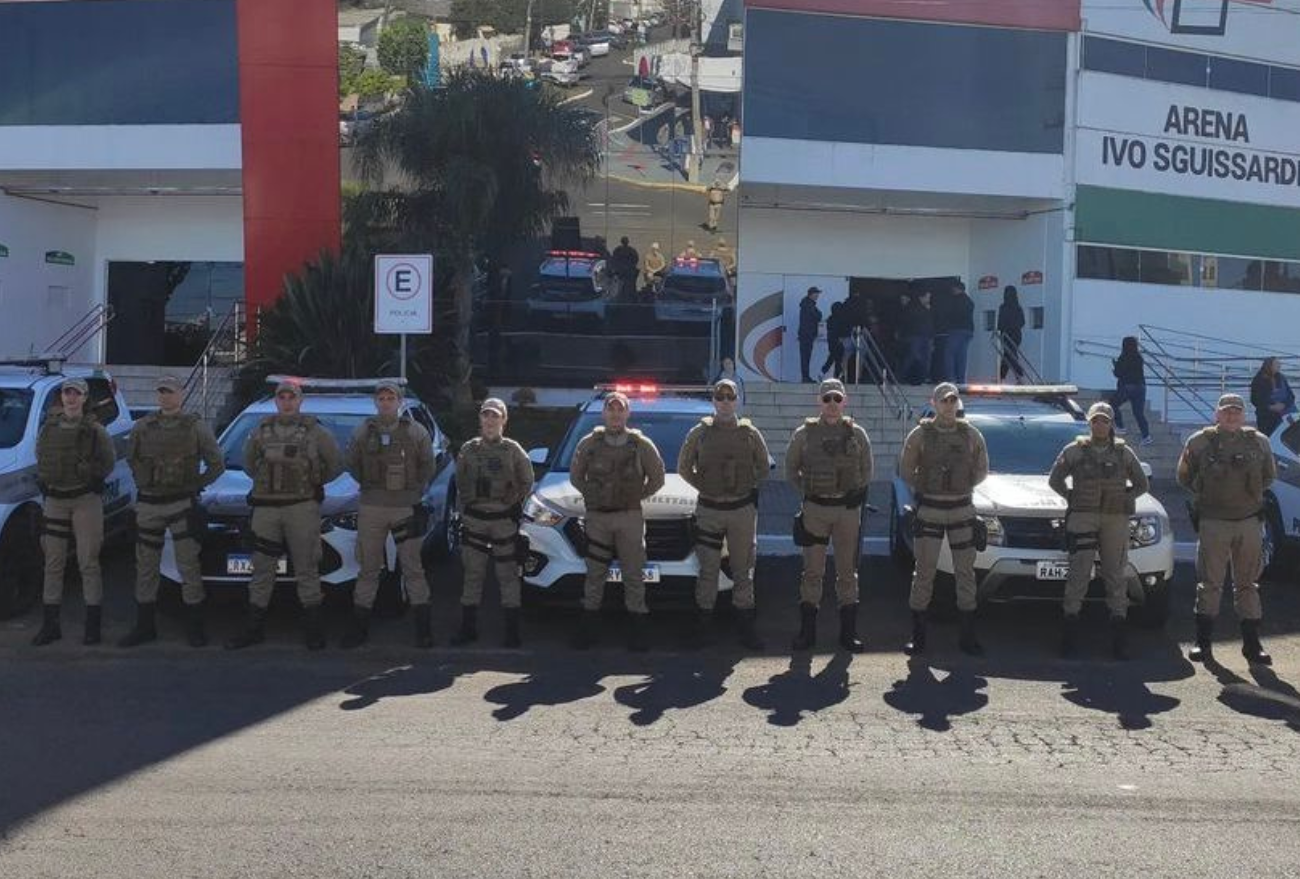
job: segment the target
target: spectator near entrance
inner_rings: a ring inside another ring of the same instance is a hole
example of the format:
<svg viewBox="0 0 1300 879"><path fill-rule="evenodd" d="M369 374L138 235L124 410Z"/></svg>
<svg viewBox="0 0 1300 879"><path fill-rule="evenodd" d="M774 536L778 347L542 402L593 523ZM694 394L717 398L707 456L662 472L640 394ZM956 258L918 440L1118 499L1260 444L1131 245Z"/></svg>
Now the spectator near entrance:
<svg viewBox="0 0 1300 879"><path fill-rule="evenodd" d="M826 324L829 353L819 372L822 377L843 378L844 362L847 344L851 336L851 327L847 322L847 305L843 302L832 303Z"/></svg>
<svg viewBox="0 0 1300 879"><path fill-rule="evenodd" d="M1296 411L1295 396L1280 368L1280 360L1276 357L1269 357L1263 361L1251 384L1251 402L1256 411L1256 426L1261 433L1269 437L1280 423L1284 415Z"/></svg>
<svg viewBox="0 0 1300 879"><path fill-rule="evenodd" d="M1114 410L1116 433L1122 435L1127 432L1124 427L1121 406L1125 402L1129 402L1141 433L1141 443L1148 446L1153 442L1145 415L1146 387L1144 368L1144 361L1140 353L1137 337L1123 337L1121 355L1114 362L1113 372L1117 381L1117 388L1111 403Z"/></svg>
<svg viewBox="0 0 1300 879"><path fill-rule="evenodd" d="M914 291L902 317L901 336L903 344L902 364L899 371L903 381L913 385L922 384L929 374L934 334L931 295L928 291Z"/></svg>
<svg viewBox="0 0 1300 879"><path fill-rule="evenodd" d="M959 384L966 383L968 351L974 334L974 304L967 292L964 284L959 281L953 286L951 295L945 308L946 314L947 338L944 348L944 379Z"/></svg>
<svg viewBox="0 0 1300 879"><path fill-rule="evenodd" d="M998 312L996 328L1001 340L1002 356L999 375L1004 381L1010 371L1015 371L1017 383L1024 381L1025 372L1022 363L1021 349L1025 319L1024 312L1018 301L1018 292L1015 286L1007 285L1004 289L1004 298Z"/></svg>
<svg viewBox="0 0 1300 879"><path fill-rule="evenodd" d="M817 286L811 286L800 303L797 336L799 342L801 379L802 383L813 383L810 373L810 362L813 348L823 316L817 305L817 298L822 292Z"/></svg>
<svg viewBox="0 0 1300 879"><path fill-rule="evenodd" d="M611 269L620 282L620 298L632 298L636 291L636 283L638 275L638 266L640 259L638 252L630 245L628 237L624 236L611 255Z"/></svg>

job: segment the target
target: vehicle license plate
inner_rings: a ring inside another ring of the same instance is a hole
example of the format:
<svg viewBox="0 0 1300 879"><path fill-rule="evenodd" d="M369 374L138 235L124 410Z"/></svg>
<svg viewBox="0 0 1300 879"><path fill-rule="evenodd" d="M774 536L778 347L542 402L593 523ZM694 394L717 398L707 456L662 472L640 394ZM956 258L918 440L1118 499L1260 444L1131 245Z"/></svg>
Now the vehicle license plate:
<svg viewBox="0 0 1300 879"><path fill-rule="evenodd" d="M1039 560L1037 564L1036 578L1039 580L1058 581L1069 579L1069 566L1068 562L1049 560Z"/></svg>
<svg viewBox="0 0 1300 879"><path fill-rule="evenodd" d="M252 555L232 554L227 556L227 575L252 575ZM277 575L287 575L288 565L287 559L282 558L277 560Z"/></svg>
<svg viewBox="0 0 1300 879"><path fill-rule="evenodd" d="M648 584L660 582L660 570L658 565L646 565L643 569L643 582ZM618 565L612 564L609 568L607 575L607 582L615 583L619 583L623 582L623 573L621 569Z"/></svg>

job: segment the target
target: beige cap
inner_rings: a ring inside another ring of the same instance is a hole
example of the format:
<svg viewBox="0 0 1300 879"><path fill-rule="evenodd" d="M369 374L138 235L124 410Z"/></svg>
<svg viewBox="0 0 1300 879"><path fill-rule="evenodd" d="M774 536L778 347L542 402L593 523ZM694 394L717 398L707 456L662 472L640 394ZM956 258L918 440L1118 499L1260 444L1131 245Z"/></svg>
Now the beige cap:
<svg viewBox="0 0 1300 879"><path fill-rule="evenodd" d="M484 400L480 407L480 413L485 412L494 412L503 418L507 417L507 406L505 402L498 398L489 398Z"/></svg>
<svg viewBox="0 0 1300 879"><path fill-rule="evenodd" d="M1104 402L1098 402L1091 405L1087 412L1087 419L1090 421L1099 416L1104 417L1109 421L1114 421L1114 415L1112 407L1108 404Z"/></svg>
<svg viewBox="0 0 1300 879"><path fill-rule="evenodd" d="M715 382L713 388L715 391L721 388L727 388L738 394L739 390L737 382L729 378L721 378Z"/></svg>
<svg viewBox="0 0 1300 879"><path fill-rule="evenodd" d="M61 390L66 389L74 389L78 391L83 395L88 394L88 383L82 378L71 377L65 379L61 385Z"/></svg>
<svg viewBox="0 0 1300 879"><path fill-rule="evenodd" d="M846 395L845 386L841 380L833 378L829 378L822 381L819 386L819 394L824 394L830 392L836 392L842 395Z"/></svg>
<svg viewBox="0 0 1300 879"><path fill-rule="evenodd" d="M1233 408L1245 410L1245 403L1244 399L1241 395L1233 393L1227 393L1220 396L1217 405L1218 410Z"/></svg>
<svg viewBox="0 0 1300 879"><path fill-rule="evenodd" d="M959 389L954 383L948 382L942 382L935 387L933 393L933 399L936 401L941 401L950 397L954 397L959 396Z"/></svg>
<svg viewBox="0 0 1300 879"><path fill-rule="evenodd" d="M609 408L612 403L619 403L624 409L630 409L629 397L621 392L615 391L608 394L605 399L603 404L603 408Z"/></svg>
<svg viewBox="0 0 1300 879"><path fill-rule="evenodd" d="M275 393L278 395L283 392L289 392L300 398L303 396L303 390L300 384L296 382L286 381L282 381L276 387Z"/></svg>
<svg viewBox="0 0 1300 879"><path fill-rule="evenodd" d="M184 386L178 377L170 375L164 375L159 378L156 383L156 390L160 391L165 390L178 393L183 390Z"/></svg>
<svg viewBox="0 0 1300 879"><path fill-rule="evenodd" d="M401 398L403 395L403 388L399 381L392 379L382 379L376 383L375 395L382 391L389 391Z"/></svg>

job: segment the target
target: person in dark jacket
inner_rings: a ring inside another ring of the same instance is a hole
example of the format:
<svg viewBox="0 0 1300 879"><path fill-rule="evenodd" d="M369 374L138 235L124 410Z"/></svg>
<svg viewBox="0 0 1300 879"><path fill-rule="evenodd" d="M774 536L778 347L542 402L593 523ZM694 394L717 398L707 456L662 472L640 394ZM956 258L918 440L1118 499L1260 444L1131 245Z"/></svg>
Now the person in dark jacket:
<svg viewBox="0 0 1300 879"><path fill-rule="evenodd" d="M1004 289L1004 298L998 312L996 328L1000 336L1002 344L1002 356L1000 368L1000 378L1004 381L1010 371L1014 371L1018 383L1024 381L1025 371L1022 365L1022 345L1025 320L1024 312L1018 301L1018 292L1015 286L1007 285Z"/></svg>
<svg viewBox="0 0 1300 879"><path fill-rule="evenodd" d="M1252 380L1250 395L1252 404L1256 411L1256 428L1266 436L1270 436L1281 422L1284 415L1296 411L1296 397L1280 368L1280 360L1276 357L1268 357L1262 363L1260 369Z"/></svg>
<svg viewBox="0 0 1300 879"><path fill-rule="evenodd" d="M851 335L851 327L846 320L847 305L842 302L832 304L826 325L829 355L819 371L824 377L830 369L830 377L843 378L846 342Z"/></svg>
<svg viewBox="0 0 1300 879"><path fill-rule="evenodd" d="M813 348L823 316L817 305L817 298L822 292L817 286L811 286L800 303L797 335L800 353L801 382L806 383L814 383L809 371Z"/></svg>
<svg viewBox="0 0 1300 879"><path fill-rule="evenodd" d="M899 371L903 381L914 385L923 383L929 375L934 334L930 292L917 290L912 294L911 300L903 313L901 331L903 350L902 363Z"/></svg>
<svg viewBox="0 0 1300 879"><path fill-rule="evenodd" d="M1139 350L1137 337L1124 337L1120 356L1113 361L1113 373L1118 383L1111 402L1115 417L1114 425L1116 433L1122 435L1126 432L1120 407L1125 402L1129 402L1141 433L1141 445L1149 445L1153 442L1145 414L1146 388L1144 361Z"/></svg>
<svg viewBox="0 0 1300 879"><path fill-rule="evenodd" d="M610 267L613 273L620 281L620 297L630 301L635 298L637 277L639 273L638 265L640 260L638 252L630 245L628 237L624 236L620 241L620 245L615 248L610 258Z"/></svg>
<svg viewBox="0 0 1300 879"><path fill-rule="evenodd" d="M967 293L965 285L959 281L954 286L944 310L947 329L947 337L944 347L944 380L954 382L960 385L966 382L968 350L974 335L974 303Z"/></svg>
<svg viewBox="0 0 1300 879"><path fill-rule="evenodd" d="M930 313L932 322L932 350L930 362L928 366L928 378L931 383L949 381L951 377L947 373L947 346L951 322L950 293L941 291L932 296Z"/></svg>

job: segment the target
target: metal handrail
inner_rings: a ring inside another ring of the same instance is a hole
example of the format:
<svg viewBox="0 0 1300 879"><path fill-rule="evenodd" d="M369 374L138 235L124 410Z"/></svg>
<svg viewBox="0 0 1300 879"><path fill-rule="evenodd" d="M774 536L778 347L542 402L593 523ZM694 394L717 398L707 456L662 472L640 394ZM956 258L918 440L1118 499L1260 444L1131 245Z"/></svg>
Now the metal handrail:
<svg viewBox="0 0 1300 879"><path fill-rule="evenodd" d="M1001 331L994 330L989 333L991 346L995 354L995 370L1001 380L1000 369L1003 358L1009 359L1019 366L1019 372L1013 364L1012 371L1025 379L1025 383L1039 385L1050 384L1025 355L1023 348L1007 337Z"/></svg>
<svg viewBox="0 0 1300 879"><path fill-rule="evenodd" d="M95 305L84 315L55 340L40 350L48 352L58 352L68 358L79 350L91 339L105 328L115 316L115 311L111 305L99 303Z"/></svg>
<svg viewBox="0 0 1300 879"><path fill-rule="evenodd" d="M183 407L190 411L197 407L193 406L196 395L198 399L197 411L206 420L209 416L210 368L216 363L236 364L242 361L246 352L244 302L235 301L210 336L207 343L185 381ZM221 348L228 342L230 347L226 351Z"/></svg>
<svg viewBox="0 0 1300 879"><path fill-rule="evenodd" d="M865 327L853 327L852 340L855 353L855 385L862 382L864 355L868 366L876 378L875 383L881 395L882 409L889 408L905 431L912 420L913 411L910 401L898 382L883 352L870 332Z"/></svg>

